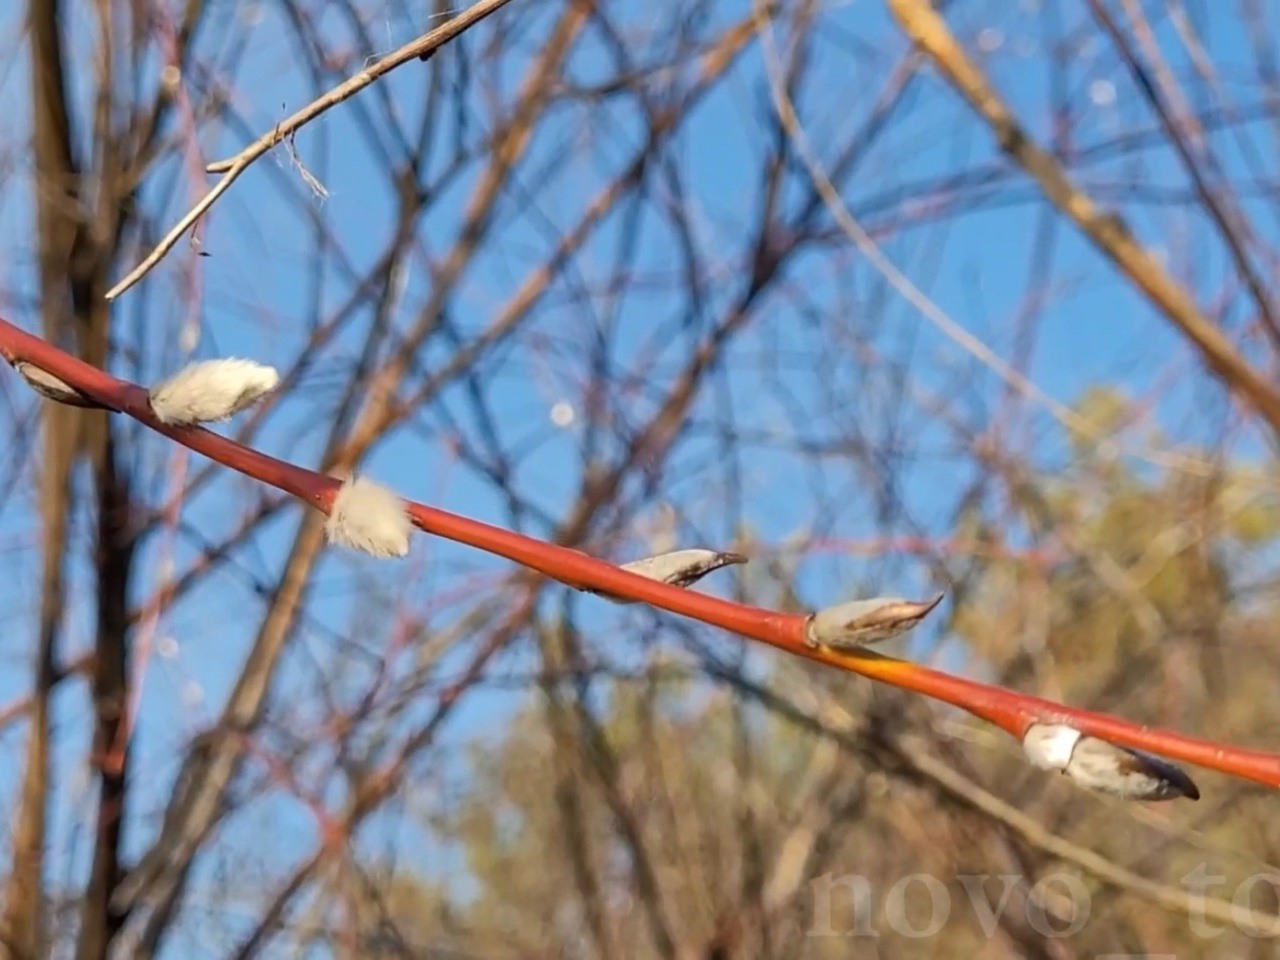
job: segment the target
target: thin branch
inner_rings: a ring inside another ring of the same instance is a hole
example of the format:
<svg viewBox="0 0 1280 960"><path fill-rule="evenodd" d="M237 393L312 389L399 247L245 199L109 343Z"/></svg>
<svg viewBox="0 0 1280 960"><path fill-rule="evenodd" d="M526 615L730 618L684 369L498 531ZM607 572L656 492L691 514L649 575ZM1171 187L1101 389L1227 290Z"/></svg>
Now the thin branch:
<svg viewBox="0 0 1280 960"><path fill-rule="evenodd" d="M1036 384L1000 357L985 343L963 327L897 267L845 203L831 178L822 168L796 113L794 103L786 91L771 27L762 13L758 20L766 70L778 119L812 181L816 195L858 250L898 293L948 338L993 372L1012 390L1046 409L1052 417L1070 432L1098 446L1101 451L1113 457L1128 453L1152 464L1198 476L1210 476L1216 468L1212 464L1190 457L1158 451L1128 450L1106 435L1104 429L1042 391Z"/></svg>
<svg viewBox="0 0 1280 960"><path fill-rule="evenodd" d="M1262 325L1275 344L1280 345L1280 329L1271 300L1245 248L1247 227L1242 231L1244 217L1241 211L1228 209L1225 201L1209 183L1174 111L1175 105L1167 102L1159 87L1164 87L1169 100L1177 98L1177 88L1157 59L1156 77L1152 76L1105 7L1096 0L1088 0L1091 11L1115 45L1141 92L1154 111L1183 164L1202 203L1220 232L1231 259L1254 299ZM1140 9L1130 8L1130 14L1138 18L1133 25L1150 39L1150 31L1142 21ZM1159 56L1158 49L1149 43L1152 55Z"/></svg>
<svg viewBox="0 0 1280 960"><path fill-rule="evenodd" d="M801 657L829 665L955 706L995 725L1020 740L1033 724L1066 724L1087 735L1250 780L1272 788L1280 788L1280 754L1250 750L1141 725L959 677L863 649L839 652L807 643L808 615L781 613L695 593L626 570L567 547L555 545L419 503L405 501L412 523L423 531L508 559L573 587L620 596L736 633ZM246 475L291 494L327 514L341 485L339 480L275 458L200 428L179 428L164 425L152 414L144 387L115 378L0 319L0 354L11 362L26 361L48 371L107 408L123 413L169 438Z"/></svg>
<svg viewBox="0 0 1280 960"><path fill-rule="evenodd" d="M1046 197L1075 222L1090 239L1198 350L1203 360L1228 389L1242 396L1280 437L1280 393L1265 375L1249 364L1223 332L1202 313L1187 290L1177 283L1135 238L1119 215L1101 210L1086 193L1075 185L1054 157L1036 145L927 0L885 0L904 32L930 56L943 74L993 130L999 147L1039 183Z"/></svg>
<svg viewBox="0 0 1280 960"><path fill-rule="evenodd" d="M191 208L146 257L143 261L106 293L107 301L113 300L133 286L155 267L249 166L279 143L291 137L304 125L407 62L426 59L438 49L504 6L512 0L480 0L470 8L373 64L307 105L234 156L208 165L205 172L226 174L209 193Z"/></svg>

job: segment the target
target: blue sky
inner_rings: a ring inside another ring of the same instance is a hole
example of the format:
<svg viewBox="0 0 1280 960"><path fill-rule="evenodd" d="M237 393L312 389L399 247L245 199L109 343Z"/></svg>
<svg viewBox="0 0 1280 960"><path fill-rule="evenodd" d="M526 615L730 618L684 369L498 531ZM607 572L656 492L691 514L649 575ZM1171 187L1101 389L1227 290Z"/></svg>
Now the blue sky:
<svg viewBox="0 0 1280 960"><path fill-rule="evenodd" d="M634 270L641 280L614 299L596 289L619 245L623 220L616 215L554 288L530 338L485 360L497 430L507 445L532 449L516 470L516 488L556 516L578 489L580 422L559 430L549 416L582 373L582 345L600 318L615 310L619 366L653 352L668 373L678 369L694 339L678 332L679 303L644 278L669 278L679 261L661 224L648 215ZM311 304L309 233L300 204L281 200L281 183L306 191L286 152L277 150L246 173L214 210L199 259L184 241L146 284L162 309L147 315L143 371L122 364L116 371L146 379L174 364L184 315L174 292L185 268L198 270L204 293L198 356L242 355L287 366L304 345ZM1197 441L1188 419L1223 406L1219 392L1188 376L1199 368L1148 306L1065 225L1056 236L1054 297L1041 320L1031 379L1050 396L1070 405L1095 383L1119 382L1135 395L1160 387L1159 426L1177 441ZM502 209L521 211L468 272L448 308L460 330L480 330L609 176L640 143L636 114L612 104L601 109L562 108L538 132L517 181L528 196L508 195ZM235 571L221 571L166 616L160 635L177 641L176 654L153 661L138 736L139 808L162 801L176 742L208 721L239 669L261 608ZM1002 189L1024 201L889 234L885 249L951 316L1007 357L1041 211L1024 179ZM686 200L704 249L733 248L758 205L758 170L769 107L757 48L698 109L672 153L687 175ZM889 226L905 209L880 202L903 188L996 161L993 145L934 75L917 79L903 115L844 190L845 201L872 226ZM333 633L359 632L374 583L418 610L468 572L501 573L506 565L453 545L420 537L404 584L349 556L327 555L317 570L310 616L324 627L304 626L284 671L282 703L307 691L305 660L325 662L333 653ZM787 275L818 311L846 304L850 287L879 315L873 343L887 361L912 359L915 380L925 390L950 391L960 370L973 396L954 395L958 408L997 397L1000 384L894 295L879 297L874 279L849 246L801 255ZM878 2L854 0L824 8L811 81L799 101L809 137L825 160L866 115L904 45ZM297 153L329 192L304 204L342 239L342 255L360 269L377 260L390 235L393 199L349 103L332 110L297 136ZM1037 137L1049 133L1048 74L1037 6L967 3L951 22L980 49L1001 91ZM496 523L508 522L503 502L442 449L436 411L425 412L422 431L398 433L377 448L365 469L408 496ZM822 349L827 331L783 298L772 298L759 325L731 347L729 380L737 425L777 431L788 423L772 394L754 387L759 372L774 366L779 343L799 354ZM250 34L234 96L258 133L312 98L275 5L244 4L236 16L261 16ZM0 646L0 704L22 692L38 570L38 524L29 499L0 512L0 544L17 574L4 582L7 638ZM273 415L255 444L269 452L313 466L341 364L354 356L368 327L367 309ZM1075 146L1085 147L1150 118L1098 39L1076 52L1067 95L1078 116ZM8 160L21 175L0 192L0 288L8 317L35 329L28 158L16 145ZM882 412L911 424L924 455L899 477L901 495L926 528L940 532L963 474L943 430L916 410ZM779 542L814 523L812 501L796 496L798 463L776 453L751 460L745 518L764 542ZM1167 254L1175 271L1190 270L1197 294L1215 290L1225 274L1220 249L1204 227L1189 232L1180 214L1137 204L1128 211L1139 236ZM85 707L82 687L59 698L60 761L67 790L58 797L56 851L83 854ZM853 585L907 592L931 588L916 560L820 556L804 566L808 595L836 600ZM307 814L288 798L255 805L227 840L248 845L269 830L272 862L307 851L316 836ZM1228 89L1239 96L1248 60L1241 24L1202 5L1191 12ZM255 492L241 479L224 479L190 499L183 516L212 539L231 528ZM514 699L498 691L471 696L453 722L443 764L466 736L500 730ZM301 514L293 505L236 555L238 563L269 582ZM716 508L718 484L695 472L674 491L709 539L731 537L730 512ZM475 170L454 182L420 226L421 243L437 257L453 237ZM428 874L452 868L454 861L392 815L366 837L394 844ZM387 94L408 117L422 111L427 69L443 69L448 51L429 67L412 63L384 80ZM170 163L147 192L165 230L189 203L193 184ZM877 533L873 504L851 497L825 535L852 540ZM368 29L382 52L424 30L416 15L371 17ZM24 48L0 70L0 97L25 119L27 71ZM408 264L396 319L407 330L431 286L420 263ZM19 729L0 737L0 798L9 803L23 740ZM1062 431L1037 412L1030 447L1047 464L1064 453ZM1186 187L1172 158L1151 153L1141 171L1143 186ZM571 62L570 76L584 83L603 74L599 42L589 36ZM803 363L785 376L800 406L820 404L823 385ZM233 153L242 142L233 131L201 131L205 161ZM683 446L675 466L714 463L719 447L710 438ZM162 537L148 542L138 580L140 597L155 586ZM344 300L351 286L338 269L319 294L325 313ZM88 605L76 603L66 641L75 650L87 644ZM540 37L558 5L516 0ZM1111 181L1128 168L1098 163L1079 175L1085 185ZM732 263L719 263L727 275L709 296L712 316L733 293ZM477 428L453 389L442 400L469 434ZM509 93L527 64L513 60L492 82ZM638 30L648 20L646 5L628 0L617 7ZM442 366L450 348L437 339L421 355L426 369ZM117 323L132 330L139 291L121 298ZM180 570L199 554L201 544L182 538L175 559ZM609 623L613 608L585 599L589 622ZM1163 386L1170 359L1180 359L1185 387ZM163 464L173 448L147 439L149 463ZM346 39L345 28L332 13L321 19L322 33ZM850 472L826 465L829 483L854 489ZM706 28L740 17L743 10L724 4ZM634 425L649 408L639 396L627 410ZM9 377L5 390L15 403L30 403ZM0 35L15 36L13 15L0 17ZM701 417L715 412L711 393L698 403ZM647 41L654 60L663 50L660 35ZM194 681L201 687L198 705L183 692ZM490 26L466 40L476 52ZM1257 228L1269 237L1276 225L1261 217ZM472 103L477 129L487 115Z"/></svg>

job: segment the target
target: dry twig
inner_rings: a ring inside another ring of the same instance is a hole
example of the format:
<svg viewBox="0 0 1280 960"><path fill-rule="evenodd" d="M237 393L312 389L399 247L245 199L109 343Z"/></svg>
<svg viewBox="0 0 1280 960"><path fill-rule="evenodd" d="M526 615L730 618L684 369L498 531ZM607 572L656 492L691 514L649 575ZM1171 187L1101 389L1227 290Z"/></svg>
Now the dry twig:
<svg viewBox="0 0 1280 960"><path fill-rule="evenodd" d="M107 300L113 300L133 286L155 267L249 166L279 143L290 138L302 127L332 107L352 96L398 67L410 61L427 59L435 51L510 2L512 0L480 0L463 12L376 62L302 108L234 156L208 164L205 172L224 174L223 178L198 202L192 207L141 262L105 294Z"/></svg>
<svg viewBox="0 0 1280 960"><path fill-rule="evenodd" d="M1188 292L1174 280L1132 234L1120 216L1100 208L1091 197L1073 183L1057 160L1033 142L999 95L953 35L942 16L925 0L887 0L890 10L909 37L933 60L939 69L991 128L1001 149L1039 183L1046 197L1075 223L1106 256L1131 280L1198 350L1206 364L1230 390L1239 394L1264 418L1275 434L1280 435L1280 393L1264 375L1248 363L1223 332L1202 313Z"/></svg>

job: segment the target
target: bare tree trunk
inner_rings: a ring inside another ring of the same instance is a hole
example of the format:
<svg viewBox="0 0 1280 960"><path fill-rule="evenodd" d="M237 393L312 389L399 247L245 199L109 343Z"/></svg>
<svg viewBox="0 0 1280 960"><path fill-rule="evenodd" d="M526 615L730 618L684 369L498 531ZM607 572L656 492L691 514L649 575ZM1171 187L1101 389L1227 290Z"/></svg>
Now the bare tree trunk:
<svg viewBox="0 0 1280 960"><path fill-rule="evenodd" d="M4 925L6 939L17 958L33 958L43 955L43 874L47 805L50 787L50 700L56 672L57 641L64 604L63 562L72 503L71 483L81 412L76 408L46 405L41 506L44 547L39 632L36 644L30 730L14 839L14 869L6 895ZM72 151L66 100L58 0L32 0L28 8L31 36L33 143L38 191L36 196L43 323L46 337L65 348L76 346L73 311L64 283L76 241L77 171Z"/></svg>
<svg viewBox="0 0 1280 960"><path fill-rule="evenodd" d="M99 766L98 812L89 881L80 905L81 917L76 960L106 960L110 943L124 921L124 915L112 907L111 897L121 877L120 851L125 813L129 744L122 728L129 695L127 587L132 567L134 545L128 480L118 465L113 443L109 437L99 485L97 570L99 594L96 651L92 688L95 723L92 754Z"/></svg>

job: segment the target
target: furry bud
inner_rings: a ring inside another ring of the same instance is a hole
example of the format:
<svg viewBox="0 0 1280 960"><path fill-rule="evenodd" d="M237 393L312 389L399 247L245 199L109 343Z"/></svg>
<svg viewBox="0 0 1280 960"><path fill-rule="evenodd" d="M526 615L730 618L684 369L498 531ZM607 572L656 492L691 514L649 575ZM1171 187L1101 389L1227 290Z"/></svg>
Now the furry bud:
<svg viewBox="0 0 1280 960"><path fill-rule="evenodd" d="M928 601L913 601L897 598L878 598L848 602L827 608L811 615L806 626L806 641L810 647L844 651L887 640L912 630L942 601L943 593Z"/></svg>
<svg viewBox="0 0 1280 960"><path fill-rule="evenodd" d="M1085 735L1066 724L1035 724L1024 734L1023 745L1028 759L1039 768L1061 772L1082 786L1095 791L1130 800L1157 801L1185 797L1196 801L1201 796L1198 787L1181 768L1158 756L1113 744L1102 739Z"/></svg>
<svg viewBox="0 0 1280 960"><path fill-rule="evenodd" d="M149 394L150 407L162 424L187 425L224 421L255 403L278 384L279 376L273 368L244 359L227 358L192 363L167 380L152 388Z"/></svg>
<svg viewBox="0 0 1280 960"><path fill-rule="evenodd" d="M349 477L343 484L336 495L325 529L326 535L330 543L362 551L381 558L402 557L408 553L411 523L404 501L389 489L362 477Z"/></svg>

